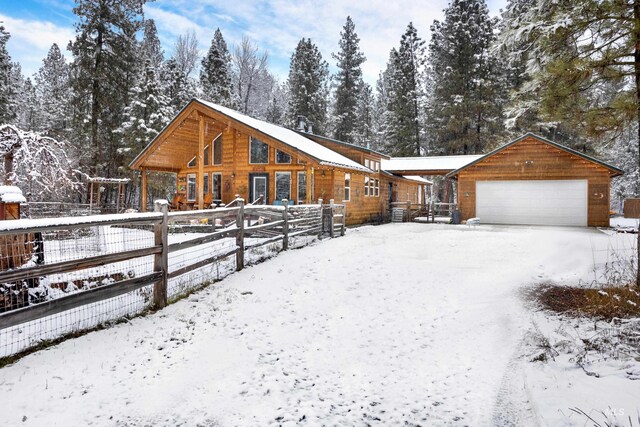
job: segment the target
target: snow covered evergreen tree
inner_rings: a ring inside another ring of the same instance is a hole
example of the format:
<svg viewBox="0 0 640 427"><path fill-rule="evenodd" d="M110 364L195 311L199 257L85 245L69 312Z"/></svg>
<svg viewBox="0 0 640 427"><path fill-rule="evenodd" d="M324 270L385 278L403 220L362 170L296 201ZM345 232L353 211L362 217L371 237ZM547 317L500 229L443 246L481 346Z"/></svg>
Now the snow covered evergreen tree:
<svg viewBox="0 0 640 427"><path fill-rule="evenodd" d="M355 31L355 25L349 15L340 34L339 51L331 56L337 61L338 72L335 77L336 83L334 113L335 126L334 137L345 142L354 142L356 137L357 117L357 105L362 83L362 74L361 65L366 59L359 47L360 40Z"/></svg>
<svg viewBox="0 0 640 427"><path fill-rule="evenodd" d="M161 46L160 40L159 40L154 19L145 19L143 26L144 30L143 37L140 47L142 62L148 61L155 70L159 70L164 60L164 52Z"/></svg>
<svg viewBox="0 0 640 427"><path fill-rule="evenodd" d="M5 30L4 26L0 25L0 123L13 123L16 117L15 104L15 88L12 83L12 65L11 58L6 48L6 45L11 35Z"/></svg>
<svg viewBox="0 0 640 427"><path fill-rule="evenodd" d="M356 135L354 143L361 146L374 149L374 141L375 137L374 128L375 100L372 87L366 83L362 83L361 90L358 99L357 108Z"/></svg>
<svg viewBox="0 0 640 427"><path fill-rule="evenodd" d="M36 89L30 78L28 78L23 80L18 97L17 107L18 105L16 123L21 128L28 131L42 130L42 107L41 107L36 93Z"/></svg>
<svg viewBox="0 0 640 427"><path fill-rule="evenodd" d="M233 89L232 85L231 56L228 50L227 45L219 28L216 30L209 49L205 57L202 59L200 73L200 84L205 98L215 103L225 106L231 107Z"/></svg>
<svg viewBox="0 0 640 427"><path fill-rule="evenodd" d="M429 49L428 71L433 85L430 103L432 107L429 116L428 130L436 151L445 154L457 154L480 153L488 146L503 129L502 112L505 97L500 68L498 62L489 49L494 40L495 21L489 17L489 13L484 0L452 0L445 12L444 22L435 21L431 28L432 37Z"/></svg>
<svg viewBox="0 0 640 427"><path fill-rule="evenodd" d="M271 99L268 105L266 112L265 120L272 123L282 126L287 126L286 113L288 102L288 97L289 95L287 85L276 82L271 93Z"/></svg>
<svg viewBox="0 0 640 427"><path fill-rule="evenodd" d="M421 152L421 133L422 125L421 120L424 102L424 95L423 82L425 58L425 42L420 39L414 26L411 22L402 36L399 49L391 51L387 73L388 94L387 109L389 113L386 117L386 132L387 152L394 156L419 156Z"/></svg>
<svg viewBox="0 0 640 427"><path fill-rule="evenodd" d="M313 124L314 133L322 134L326 129L326 120L328 97L328 63L324 61L318 47L308 38L299 41L291 59L288 80L288 85L290 93L287 111L287 123L292 127L296 125L297 116L302 115Z"/></svg>
<svg viewBox="0 0 640 427"><path fill-rule="evenodd" d="M144 70L132 91L130 104L125 108L122 125L114 131L123 136L117 153L123 155L123 169L120 173L127 173L126 165L165 127L173 117L174 112L170 104L170 100L164 95L162 86L157 75L156 70L151 61L147 59Z"/></svg>
<svg viewBox="0 0 640 427"><path fill-rule="evenodd" d="M53 43L46 57L43 61L43 65L38 71L35 76L37 98L41 109L40 113L42 118L41 129L51 136L57 139L64 139L67 133L71 114L70 103L71 98L70 75L70 66L68 65L57 44Z"/></svg>
<svg viewBox="0 0 640 427"><path fill-rule="evenodd" d="M180 64L174 58L170 58L162 66L160 74L160 80L162 84L164 95L168 98L172 111L172 115L176 114L188 103L190 99L196 96L197 92L197 88L194 81L185 75Z"/></svg>
<svg viewBox="0 0 640 427"><path fill-rule="evenodd" d="M72 69L72 83L74 90L73 108L75 141L81 167L93 175L114 176L119 165L112 161L117 155L116 151L119 145L118 136L112 132L122 123L122 114L128 102L130 90L137 75L137 43L135 39L136 32L141 29L144 0L124 0L117 2L105 2L101 0L78 0L74 12L79 18L76 28L76 38L69 46L74 58Z"/></svg>

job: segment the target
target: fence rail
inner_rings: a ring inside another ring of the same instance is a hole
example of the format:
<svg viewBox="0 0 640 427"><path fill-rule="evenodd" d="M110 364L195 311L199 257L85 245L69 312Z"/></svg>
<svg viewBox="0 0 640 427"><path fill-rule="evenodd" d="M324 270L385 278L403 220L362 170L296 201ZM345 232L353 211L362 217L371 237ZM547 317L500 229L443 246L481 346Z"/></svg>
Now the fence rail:
<svg viewBox="0 0 640 427"><path fill-rule="evenodd" d="M0 272L0 358L17 353L44 341L139 313L150 308L162 308L169 302L201 286L283 250L307 244L326 233L333 238L336 234L345 235L345 206L336 203L290 206L285 199L281 206L247 205L239 198L229 207L195 211L168 212L168 204L164 201L155 202L155 212L66 218L28 219L0 222L0 258L20 259L23 264ZM38 257L35 249L39 237L43 252Z"/></svg>

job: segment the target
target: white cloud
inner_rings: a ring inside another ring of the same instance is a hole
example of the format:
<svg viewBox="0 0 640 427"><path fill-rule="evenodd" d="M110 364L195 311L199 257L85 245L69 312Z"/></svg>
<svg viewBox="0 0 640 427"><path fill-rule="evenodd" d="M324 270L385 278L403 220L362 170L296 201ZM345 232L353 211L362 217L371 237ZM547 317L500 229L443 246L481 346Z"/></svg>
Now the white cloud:
<svg viewBox="0 0 640 427"><path fill-rule="evenodd" d="M386 64L390 49L399 45L400 38L409 22L413 22L420 36L428 42L430 36L429 29L434 19L441 19L448 0L417 1L413 0L380 0L358 1L330 0L321 2L314 0L243 0L158 0L147 7L149 18L154 14L162 15L158 10L172 10L171 14L180 14L180 18L165 19L158 25L161 31L173 33L190 25L196 28L202 47L206 48L215 28L220 27L229 44L238 43L242 34L246 34L262 47L270 52L272 67L282 78L286 78L289 59L299 39L303 37L310 37L319 47L325 59L333 67L335 63L330 54L338 50L339 34L348 14L354 20L356 31L361 40L360 46L368 60L363 66L364 77L372 85ZM496 14L499 9L507 0L491 0L490 5L492 14Z"/></svg>
<svg viewBox="0 0 640 427"><path fill-rule="evenodd" d="M62 27L47 21L22 19L14 18L0 14L0 20L11 35L7 48L11 56L13 61L20 62L24 76L30 76L36 72L42 65L42 61L46 56L52 44L57 43L62 51L66 53L66 45L74 38L74 32L73 28L67 27Z"/></svg>
<svg viewBox="0 0 640 427"><path fill-rule="evenodd" d="M241 40L243 34L247 35L262 48L269 51L271 68L282 79L286 79L290 57L299 39L309 37L319 46L325 60L335 69L335 61L330 54L338 50L339 35L348 14L353 18L360 41L360 46L368 60L362 65L366 82L374 84L380 71L385 68L390 49L399 45L400 38L409 22L413 22L420 37L428 43L430 35L429 29L434 19L441 19L449 0L328 0L324 1L312 0L157 0L145 6L145 16L155 20L167 56L172 55L175 38L189 30L195 30L203 54L206 50L216 28L220 27L230 48ZM73 28L60 26L44 20L13 18L0 14L0 18L12 35L8 48L13 58L21 63L25 74L29 75L37 70L52 43L57 42L63 50L74 35ZM505 5L506 0L489 0L489 6L493 16ZM68 9L69 23L76 20Z"/></svg>

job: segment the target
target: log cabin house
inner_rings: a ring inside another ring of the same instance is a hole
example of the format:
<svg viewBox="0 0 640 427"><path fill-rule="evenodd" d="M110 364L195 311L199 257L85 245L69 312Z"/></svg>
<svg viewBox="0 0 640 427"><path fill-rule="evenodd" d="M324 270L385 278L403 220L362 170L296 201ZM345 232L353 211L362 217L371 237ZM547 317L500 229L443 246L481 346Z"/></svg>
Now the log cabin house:
<svg viewBox="0 0 640 427"><path fill-rule="evenodd" d="M315 135L308 132L291 130L247 116L230 109L199 99L193 99L143 150L131 163L130 168L141 171L142 180L141 203L143 212L147 207L147 171L175 173L177 178L177 191L172 204L174 208L189 209L202 209L212 205L229 204L238 195L250 203L258 201L268 204L278 204L284 199L297 204L334 200L346 204L347 224L364 223L387 213L391 202L408 202L425 205L426 188L431 182L415 176L409 178L383 170L381 164L390 157L369 149Z"/></svg>

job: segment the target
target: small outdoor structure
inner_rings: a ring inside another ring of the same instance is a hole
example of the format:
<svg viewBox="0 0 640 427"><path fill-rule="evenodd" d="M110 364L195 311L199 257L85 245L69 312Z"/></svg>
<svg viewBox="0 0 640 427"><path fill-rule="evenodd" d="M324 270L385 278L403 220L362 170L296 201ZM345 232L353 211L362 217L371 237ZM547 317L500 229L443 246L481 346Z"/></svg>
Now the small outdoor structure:
<svg viewBox="0 0 640 427"><path fill-rule="evenodd" d="M89 214L91 214L94 206L94 185L96 184L100 185L99 189L101 189L103 185L117 185L118 193L117 191L116 209L116 213L120 213L120 208L124 206L124 187L130 180L126 178L113 178L93 177L89 177L88 182L90 185L90 193L89 210Z"/></svg>
<svg viewBox="0 0 640 427"><path fill-rule="evenodd" d="M32 260L36 251L36 246L40 247L36 242L35 235L31 233L23 234L0 235L0 272L21 267ZM29 302L28 285L35 284L33 279L28 283L0 283L0 312L27 305ZM0 186L0 221L20 219L20 204L27 202L20 189L14 186Z"/></svg>
<svg viewBox="0 0 640 427"><path fill-rule="evenodd" d="M622 170L599 160L539 136L529 133L449 173L447 177L458 180L458 204L463 220L478 216L483 223L540 225L597 226L609 227L610 179L623 174Z"/></svg>

